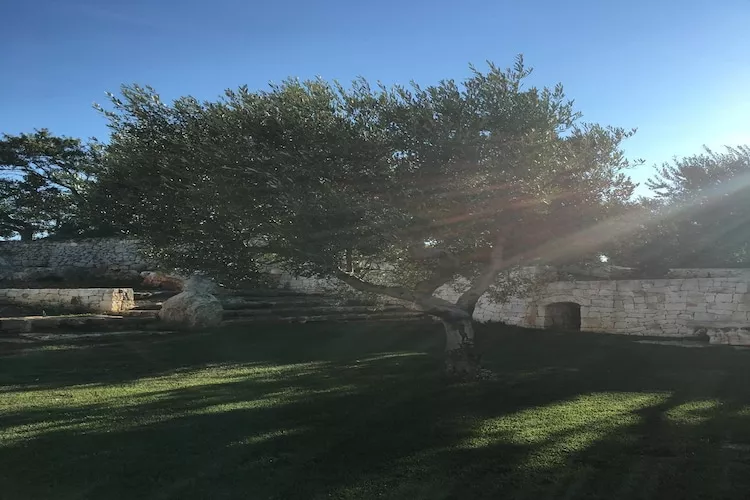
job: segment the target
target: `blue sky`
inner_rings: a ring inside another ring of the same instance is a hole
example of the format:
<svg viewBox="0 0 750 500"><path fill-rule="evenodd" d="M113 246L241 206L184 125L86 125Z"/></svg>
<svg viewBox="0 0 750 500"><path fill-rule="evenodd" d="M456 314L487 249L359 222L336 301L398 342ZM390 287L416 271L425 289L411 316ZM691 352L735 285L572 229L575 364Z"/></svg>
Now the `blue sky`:
<svg viewBox="0 0 750 500"><path fill-rule="evenodd" d="M432 83L442 78L463 78L470 62L480 66L488 59L507 67L520 52L534 69L534 85L562 83L588 121L639 129L637 134L624 145L629 157L646 159L647 166L631 173L639 182L649 175L653 164L700 151L701 145L750 144L750 0L691 1L637 0L626 2L601 1L382 1L376 2L337 1L147 0L114 1L74 0L40 0L36 2L4 2L0 8L5 48L0 59L5 74L0 80L0 132L15 133L45 127L60 135L107 138L106 122L91 108L92 102L105 102L104 91L116 91L122 83L152 84L166 99L188 94L204 99L216 98L224 89L246 84L256 89L289 76L350 80L359 75L389 83Z"/></svg>

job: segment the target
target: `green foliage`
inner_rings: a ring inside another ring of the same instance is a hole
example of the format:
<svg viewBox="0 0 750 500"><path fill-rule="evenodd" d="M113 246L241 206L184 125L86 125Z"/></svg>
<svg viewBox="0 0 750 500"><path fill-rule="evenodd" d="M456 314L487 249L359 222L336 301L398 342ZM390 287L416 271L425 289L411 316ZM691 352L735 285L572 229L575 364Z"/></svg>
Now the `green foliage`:
<svg viewBox="0 0 750 500"><path fill-rule="evenodd" d="M21 180L0 179L0 236L11 237L17 234L24 240L30 240L36 233L53 231L68 216L69 204L64 193L58 188L50 185L39 175L35 173L26 173Z"/></svg>
<svg viewBox="0 0 750 500"><path fill-rule="evenodd" d="M86 196L99 164L101 147L96 143L84 144L78 139L54 136L46 128L30 134L11 135L5 134L0 142L0 236L7 237L18 235L25 239L30 239L37 234L55 232L73 234L82 229L87 201Z"/></svg>
<svg viewBox="0 0 750 500"><path fill-rule="evenodd" d="M750 169L750 146L742 146L728 149L722 154L706 149L705 153L676 160L671 164L665 164L647 185L657 194L655 200L643 200L648 216L644 220L644 228L634 239L620 248L619 260L623 263L649 269L667 269L671 267L733 267L750 265Z"/></svg>
<svg viewBox="0 0 750 500"><path fill-rule="evenodd" d="M458 274L479 276L499 238L504 238L505 261L519 263L552 260L535 252L539 247L617 213L634 189L622 171L629 166L618 145L633 132L583 123L560 85L550 89L524 86L529 71L520 58L512 69L503 70L491 65L485 73L475 69L462 83L448 79L430 87L373 87L361 79L347 87L322 81L288 80L265 91L251 92L246 86L229 92L217 102L200 102L188 96L166 105L151 87L125 86L120 96L111 96L112 106L103 110L110 120L112 138L97 195L108 219L162 249L162 257L174 264L198 268L236 280L252 279L263 263L271 262L302 275L331 276L344 269L361 279L377 283L427 287ZM557 252L555 259L581 259L580 253Z"/></svg>

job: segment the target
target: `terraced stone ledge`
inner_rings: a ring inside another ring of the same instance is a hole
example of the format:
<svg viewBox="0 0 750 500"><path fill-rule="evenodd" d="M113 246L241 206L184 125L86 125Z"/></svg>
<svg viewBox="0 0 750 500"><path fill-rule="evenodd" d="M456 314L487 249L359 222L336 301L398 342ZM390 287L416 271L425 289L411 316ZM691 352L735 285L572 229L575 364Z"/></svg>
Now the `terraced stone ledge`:
<svg viewBox="0 0 750 500"><path fill-rule="evenodd" d="M0 290L0 304L6 304L37 307L41 310L47 308L64 311L79 312L114 313L126 311L135 307L133 288L51 288L31 289L9 288Z"/></svg>
<svg viewBox="0 0 750 500"><path fill-rule="evenodd" d="M102 332L141 329L152 329L158 326L158 320L154 317L123 316L113 315L96 315L33 316L13 318L0 318L0 336L15 335L22 333L43 332Z"/></svg>

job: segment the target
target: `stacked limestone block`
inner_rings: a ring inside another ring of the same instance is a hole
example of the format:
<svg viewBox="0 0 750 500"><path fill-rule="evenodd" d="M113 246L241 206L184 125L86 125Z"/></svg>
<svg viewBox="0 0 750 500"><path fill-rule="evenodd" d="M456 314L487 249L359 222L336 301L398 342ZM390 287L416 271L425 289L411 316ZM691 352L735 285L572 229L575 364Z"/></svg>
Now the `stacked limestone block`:
<svg viewBox="0 0 750 500"><path fill-rule="evenodd" d="M0 303L54 309L59 309L64 311L81 312L118 313L135 308L133 288L118 288L114 289L102 288L84 288L82 289L0 289Z"/></svg>
<svg viewBox="0 0 750 500"><path fill-rule="evenodd" d="M497 320L533 327L543 327L547 313L546 306L554 303L567 302L580 305L581 319L581 330L636 335L686 336L697 335L697 328L702 325L731 322L740 326L750 323L750 298L747 281L742 278L723 277L718 278L561 282L550 283L543 292L533 297L522 299L529 308L537 308L535 317L522 317L520 304L510 311L502 309Z"/></svg>

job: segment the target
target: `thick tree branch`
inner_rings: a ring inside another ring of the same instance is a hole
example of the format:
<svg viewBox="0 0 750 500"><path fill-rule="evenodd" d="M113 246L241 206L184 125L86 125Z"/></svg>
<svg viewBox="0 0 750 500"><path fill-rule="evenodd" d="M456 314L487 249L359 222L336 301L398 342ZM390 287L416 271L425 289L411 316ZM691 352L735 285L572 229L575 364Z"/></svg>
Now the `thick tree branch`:
<svg viewBox="0 0 750 500"><path fill-rule="evenodd" d="M442 262L449 262L454 264L458 264L458 258L447 250L433 247L421 246L414 246L409 249L410 256L417 260L423 260L436 259Z"/></svg>
<svg viewBox="0 0 750 500"><path fill-rule="evenodd" d="M420 297L415 303L421 311L449 322L467 320L471 320L471 315L456 305L438 297L431 296L427 297Z"/></svg>
<svg viewBox="0 0 750 500"><path fill-rule="evenodd" d="M503 258L503 254L505 243L505 237L501 235L496 238L491 254L489 263L485 266L480 275L472 284L470 288L459 297L456 305L467 312L471 317L480 298L496 280L498 275L507 265Z"/></svg>
<svg viewBox="0 0 750 500"><path fill-rule="evenodd" d="M412 247L410 250L411 257L417 260L424 260L437 259L437 268L430 277L418 283L415 287L415 292L420 295L426 297L430 296L440 287L452 279L458 271L460 264L460 259L448 251L442 249L430 247Z"/></svg>
<svg viewBox="0 0 750 500"><path fill-rule="evenodd" d="M340 280L358 290L361 291L385 295L398 299L416 302L418 296L412 291L403 287L378 285L364 281L356 277L341 270L337 270L336 275Z"/></svg>
<svg viewBox="0 0 750 500"><path fill-rule="evenodd" d="M431 296L422 296L409 289L402 287L394 287L378 285L366 282L352 275L337 269L337 277L357 290L367 292L380 294L411 302L420 310L425 313L447 321L453 321L469 319L471 317L466 312L450 302L440 298Z"/></svg>
<svg viewBox="0 0 750 500"><path fill-rule="evenodd" d="M456 269L439 269L428 278L419 282L415 287L415 292L421 296L430 296L439 288L451 280L456 274Z"/></svg>

